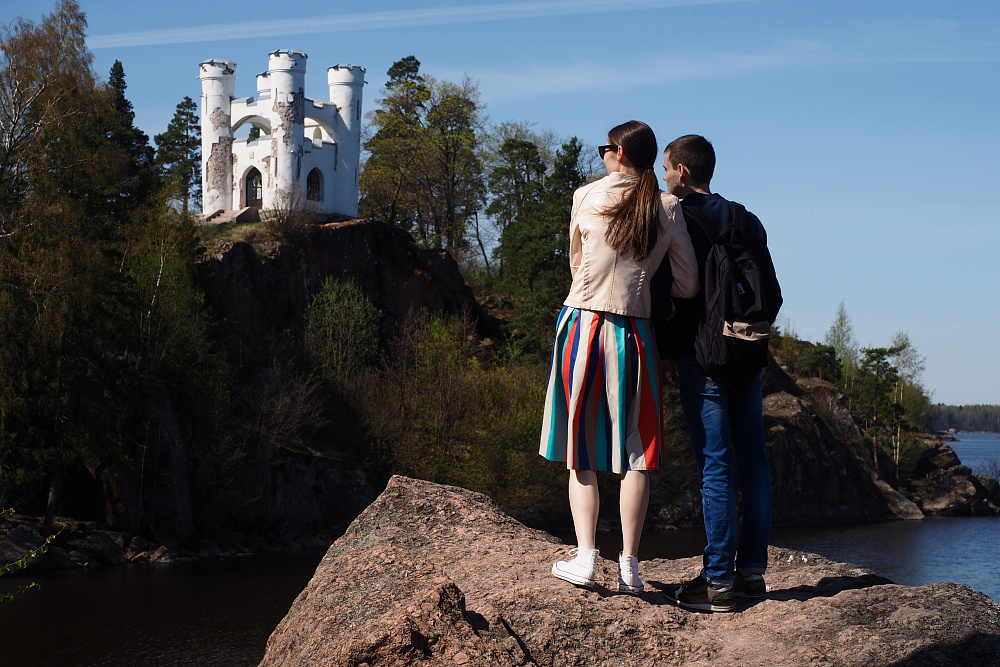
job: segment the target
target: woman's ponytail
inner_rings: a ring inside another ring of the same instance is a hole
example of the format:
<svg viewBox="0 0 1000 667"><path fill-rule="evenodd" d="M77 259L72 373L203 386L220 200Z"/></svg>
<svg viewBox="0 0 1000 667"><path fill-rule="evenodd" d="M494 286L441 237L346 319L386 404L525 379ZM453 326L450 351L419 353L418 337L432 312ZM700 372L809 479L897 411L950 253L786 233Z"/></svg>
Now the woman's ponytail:
<svg viewBox="0 0 1000 667"><path fill-rule="evenodd" d="M659 183L653 168L657 155L656 139L650 127L644 123L633 120L613 128L609 133L609 140L620 146L629 160L643 171L637 183L626 191L619 202L604 210L609 219L605 237L607 244L622 254L631 255L634 260L641 261L648 257L656 243L659 229Z"/></svg>

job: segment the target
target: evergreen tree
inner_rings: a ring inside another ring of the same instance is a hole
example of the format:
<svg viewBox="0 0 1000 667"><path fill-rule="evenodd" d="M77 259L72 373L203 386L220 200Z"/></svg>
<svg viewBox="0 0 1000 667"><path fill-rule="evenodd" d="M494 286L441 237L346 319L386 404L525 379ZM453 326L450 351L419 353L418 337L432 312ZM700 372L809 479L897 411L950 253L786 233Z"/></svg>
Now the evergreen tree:
<svg viewBox="0 0 1000 667"><path fill-rule="evenodd" d="M516 330L523 336L527 350L543 356L549 348L560 305L568 293L571 282L569 267L569 230L573 192L585 182L581 166L582 144L574 137L557 151L551 170L545 180L537 201L522 201L517 206L517 192L506 194L514 200L507 207L517 213L505 227L496 252L503 265L502 289L510 296L514 306L512 322ZM508 146L514 151L513 155L533 154L522 143L512 141ZM534 168L533 158L524 163Z"/></svg>
<svg viewBox="0 0 1000 667"><path fill-rule="evenodd" d="M158 189L159 181L154 162L155 153L146 134L134 126L134 112L132 103L125 96L126 85L123 64L116 60L110 72L109 87L115 113L111 120L108 139L121 149L124 163L124 176L115 191L109 193L110 214L120 220L150 199Z"/></svg>
<svg viewBox="0 0 1000 667"><path fill-rule="evenodd" d="M861 360L856 371L856 379L848 394L853 398L852 412L860 421L867 435L871 439L876 473L879 474L879 452L882 442L893 437L896 433L899 422L903 415L903 408L892 399L898 379L898 373L890 359L900 351L896 348L863 348L861 352Z"/></svg>
<svg viewBox="0 0 1000 667"><path fill-rule="evenodd" d="M163 170L168 181L172 182L180 194L182 209L186 214L193 207L200 209L201 201L201 147L200 120L197 114L197 106L187 95L177 106L175 113L165 132L154 136L157 145L156 162Z"/></svg>
<svg viewBox="0 0 1000 667"><path fill-rule="evenodd" d="M506 227L521 217L534 205L539 203L544 186L544 178L547 167L540 154L539 148L534 142L518 138L508 138L502 144L499 155L499 164L489 173L488 186L491 196L491 200L485 211L494 221L501 235Z"/></svg>

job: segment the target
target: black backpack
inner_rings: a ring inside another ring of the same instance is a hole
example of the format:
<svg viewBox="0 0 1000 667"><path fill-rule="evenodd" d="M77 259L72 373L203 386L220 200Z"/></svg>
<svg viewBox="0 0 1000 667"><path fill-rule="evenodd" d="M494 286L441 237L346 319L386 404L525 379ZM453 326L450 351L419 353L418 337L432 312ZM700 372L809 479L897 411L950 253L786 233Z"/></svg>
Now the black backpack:
<svg viewBox="0 0 1000 667"><path fill-rule="evenodd" d="M700 226L711 244L704 268L704 318L697 330L694 347L696 360L710 377L737 381L751 378L767 365L767 351L773 315L781 305L768 303L767 281L775 281L773 275L766 275L764 265L744 241L744 218L747 210L740 204L733 201L733 221L715 236L713 228L700 206L683 207Z"/></svg>

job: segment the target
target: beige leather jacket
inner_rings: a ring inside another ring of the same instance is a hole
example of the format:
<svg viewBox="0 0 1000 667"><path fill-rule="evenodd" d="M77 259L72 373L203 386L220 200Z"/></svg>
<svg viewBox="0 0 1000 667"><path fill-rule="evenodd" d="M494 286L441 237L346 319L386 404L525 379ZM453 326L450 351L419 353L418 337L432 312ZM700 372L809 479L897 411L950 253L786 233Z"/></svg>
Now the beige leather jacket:
<svg viewBox="0 0 1000 667"><path fill-rule="evenodd" d="M655 246L647 258L638 262L611 249L605 242L607 220L601 211L621 197L626 190L637 182L639 178L620 172L612 172L608 176L578 189L574 194L570 231L570 264L573 282L564 305L592 311L601 311L649 319L651 310L650 287L651 279L665 256L670 259L673 278L671 296L686 298L695 297L698 291L698 276L696 259L678 199L665 191L661 191L660 226Z"/></svg>

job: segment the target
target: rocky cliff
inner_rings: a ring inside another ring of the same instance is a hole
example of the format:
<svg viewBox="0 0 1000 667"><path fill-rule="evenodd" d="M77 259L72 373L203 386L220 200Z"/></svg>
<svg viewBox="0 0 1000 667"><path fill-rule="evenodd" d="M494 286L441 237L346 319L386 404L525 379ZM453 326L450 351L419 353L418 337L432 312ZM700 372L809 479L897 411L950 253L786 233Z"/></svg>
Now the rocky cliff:
<svg viewBox="0 0 1000 667"><path fill-rule="evenodd" d="M768 598L729 614L696 614L672 605L662 591L697 574L701 558L645 561L640 568L649 590L636 596L616 593L616 562L602 560L597 590L581 590L550 576L551 563L566 552L554 537L526 527L502 513L488 497L460 489L395 476L378 499L362 513L328 551L308 585L270 637L261 667L433 665L683 665L687 667L815 665L861 666L1000 665L1000 606L965 585L938 584L913 588L895 585L872 572L805 553L772 548Z"/></svg>
<svg viewBox="0 0 1000 667"><path fill-rule="evenodd" d="M213 248L202 264L203 281L209 302L225 321L232 335L247 338L271 335L288 329L301 330L303 316L312 296L318 291L327 277L354 281L384 313L386 330L402 321L411 310L426 309L437 313L470 311L474 317L481 315L478 305L450 255L445 250L419 250L408 233L395 227L363 219L321 225L301 240L253 245L247 242L229 243Z"/></svg>
<svg viewBox="0 0 1000 667"><path fill-rule="evenodd" d="M930 515L995 515L1000 512L1000 484L985 475L974 475L962 465L949 446L931 433L922 435L923 454L897 480L883 469L877 476L870 444L855 423L837 386L820 379L792 377L772 359L765 376L764 423L772 483L774 525L812 525L861 523L920 518ZM653 475L648 526L656 528L702 526L701 505L694 462L687 439L686 427L674 425L674 436L668 439L665 469ZM606 510L604 528L613 529L615 508L612 502Z"/></svg>

